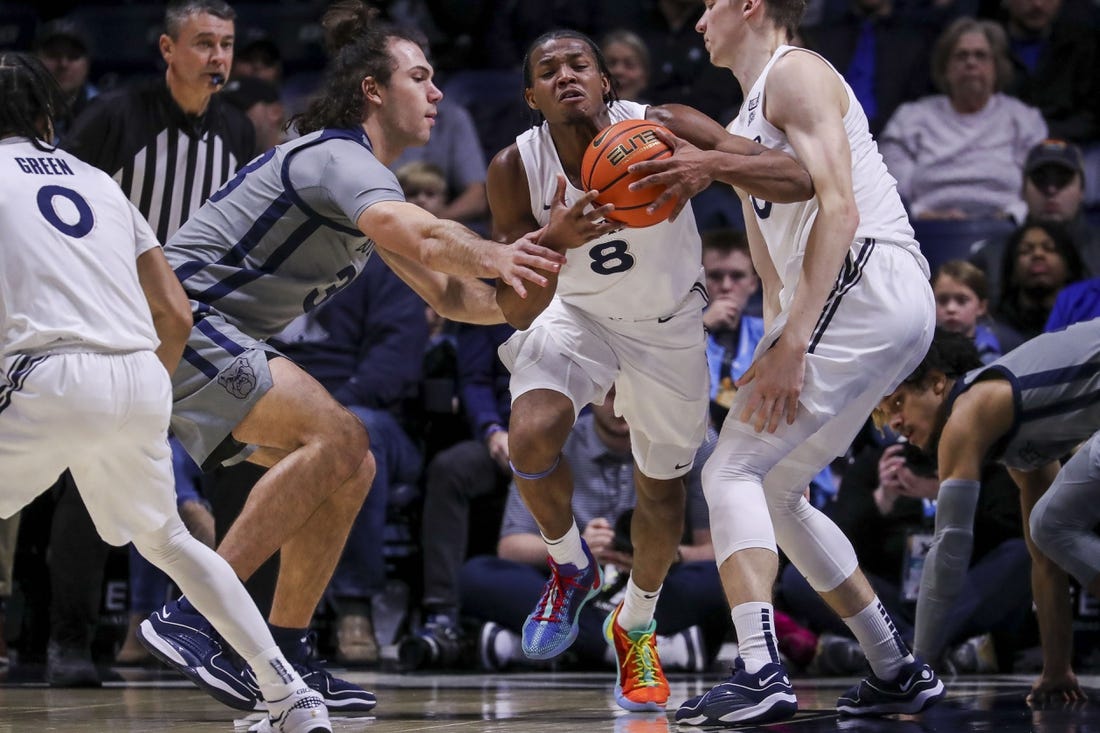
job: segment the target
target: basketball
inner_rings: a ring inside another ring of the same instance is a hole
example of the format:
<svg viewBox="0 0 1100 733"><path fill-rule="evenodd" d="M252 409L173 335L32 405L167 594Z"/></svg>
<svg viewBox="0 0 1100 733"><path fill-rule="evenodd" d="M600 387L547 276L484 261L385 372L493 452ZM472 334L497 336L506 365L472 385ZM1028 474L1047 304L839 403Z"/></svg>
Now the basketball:
<svg viewBox="0 0 1100 733"><path fill-rule="evenodd" d="M646 120L632 119L616 123L602 130L586 148L581 167L581 182L586 190L597 189L596 205L613 204L616 209L606 218L634 228L648 227L666 220L675 206L676 198L668 201L651 214L645 210L665 189L659 186L632 191L627 187L644 176L629 173L627 169L632 164L644 161L666 158L671 155L671 149L655 134L657 129L668 131L660 125Z"/></svg>

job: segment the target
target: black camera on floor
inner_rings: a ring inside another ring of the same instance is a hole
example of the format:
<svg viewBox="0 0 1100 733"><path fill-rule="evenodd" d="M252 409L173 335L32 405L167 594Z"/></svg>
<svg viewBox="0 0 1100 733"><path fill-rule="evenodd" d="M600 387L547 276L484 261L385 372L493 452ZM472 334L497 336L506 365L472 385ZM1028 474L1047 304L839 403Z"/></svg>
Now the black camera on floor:
<svg viewBox="0 0 1100 733"><path fill-rule="evenodd" d="M400 667L405 670L431 669L451 669L469 666L472 658L472 643L459 627L429 624L416 633L405 637L398 644L398 659Z"/></svg>

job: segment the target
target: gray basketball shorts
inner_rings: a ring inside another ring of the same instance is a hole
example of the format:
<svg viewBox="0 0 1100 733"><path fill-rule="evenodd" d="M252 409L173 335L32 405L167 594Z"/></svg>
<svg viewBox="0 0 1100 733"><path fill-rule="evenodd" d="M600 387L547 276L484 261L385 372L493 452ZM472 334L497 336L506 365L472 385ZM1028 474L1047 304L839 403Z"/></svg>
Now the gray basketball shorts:
<svg viewBox="0 0 1100 733"><path fill-rule="evenodd" d="M208 311L199 317L192 329L180 364L172 378L173 392L172 431L195 462L207 471L221 464L229 465L245 459L256 448L233 440L232 432L273 384L267 359L282 355L268 344L245 334L219 314Z"/></svg>

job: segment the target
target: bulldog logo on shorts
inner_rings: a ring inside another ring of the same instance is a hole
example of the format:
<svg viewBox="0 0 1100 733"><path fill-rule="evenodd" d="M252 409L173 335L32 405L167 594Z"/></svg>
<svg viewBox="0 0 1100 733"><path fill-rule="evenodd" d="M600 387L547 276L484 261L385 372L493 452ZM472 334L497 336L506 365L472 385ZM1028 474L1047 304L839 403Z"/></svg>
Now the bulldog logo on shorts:
<svg viewBox="0 0 1100 733"><path fill-rule="evenodd" d="M218 381L229 394L240 399L246 399L257 386L257 376L245 357L240 356L233 363L218 376Z"/></svg>

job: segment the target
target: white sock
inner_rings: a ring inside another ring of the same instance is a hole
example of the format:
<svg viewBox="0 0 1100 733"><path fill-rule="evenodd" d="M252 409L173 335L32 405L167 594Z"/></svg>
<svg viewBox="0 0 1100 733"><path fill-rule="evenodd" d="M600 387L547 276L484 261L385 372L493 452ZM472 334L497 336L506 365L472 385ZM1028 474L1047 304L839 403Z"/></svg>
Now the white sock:
<svg viewBox="0 0 1100 733"><path fill-rule="evenodd" d="M277 646L273 646L257 655L246 660L256 676L264 700L270 703L281 700L305 686L299 675L287 661Z"/></svg>
<svg viewBox="0 0 1100 733"><path fill-rule="evenodd" d="M876 677L885 681L895 680L901 666L915 659L898 633L888 613L877 597L868 606L854 616L843 619L858 640L866 656L868 663Z"/></svg>
<svg viewBox="0 0 1100 733"><path fill-rule="evenodd" d="M738 605L730 612L736 630L738 651L748 673L756 673L766 664L780 662L774 624L774 613L772 603L750 602Z"/></svg>
<svg viewBox="0 0 1100 733"><path fill-rule="evenodd" d="M542 536L550 556L557 565L572 564L580 570L588 568L589 562L582 548L580 534L575 521L565 535L557 539L552 539Z"/></svg>
<svg viewBox="0 0 1100 733"><path fill-rule="evenodd" d="M623 604L618 616L617 621L620 627L627 631L645 629L652 621L662 586L654 591L646 591L636 586L632 573L627 582Z"/></svg>

